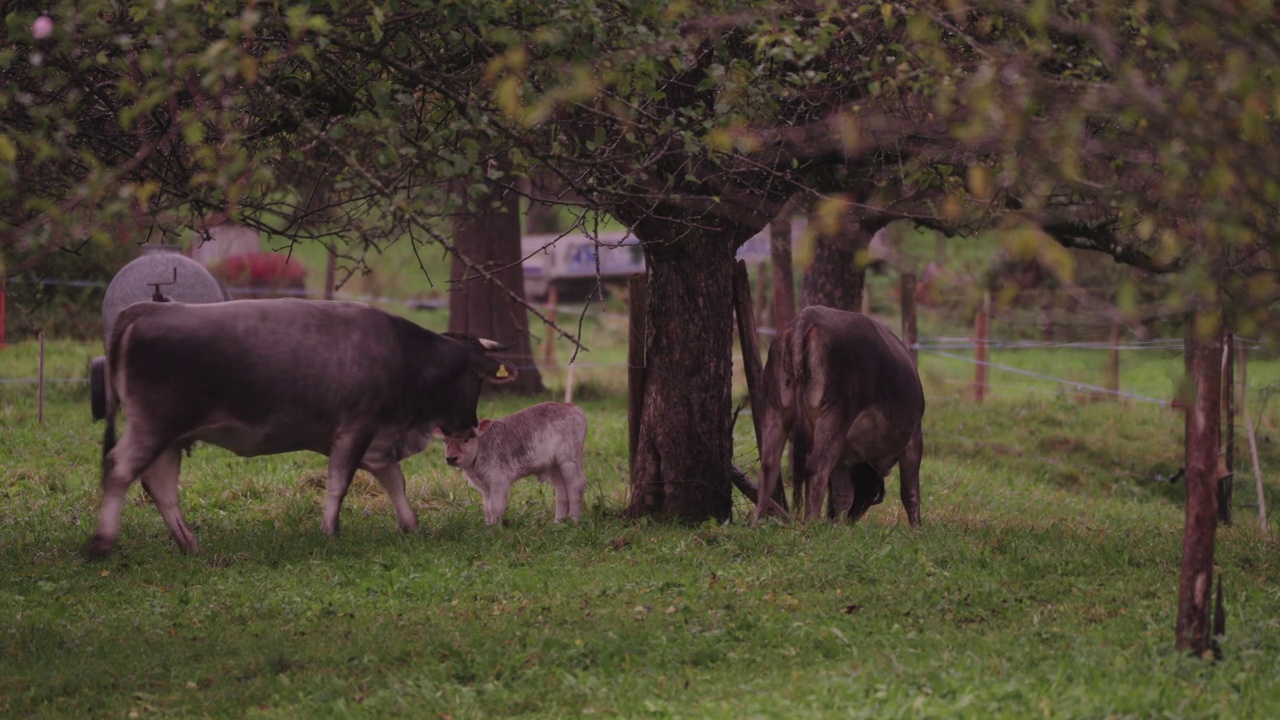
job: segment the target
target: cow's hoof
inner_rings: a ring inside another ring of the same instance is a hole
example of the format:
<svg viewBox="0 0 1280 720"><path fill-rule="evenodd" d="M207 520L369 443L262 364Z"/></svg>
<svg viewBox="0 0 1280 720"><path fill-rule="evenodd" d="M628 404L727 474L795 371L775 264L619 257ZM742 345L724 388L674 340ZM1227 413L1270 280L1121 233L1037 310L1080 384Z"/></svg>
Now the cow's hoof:
<svg viewBox="0 0 1280 720"><path fill-rule="evenodd" d="M89 559L98 559L106 557L112 552L114 543L112 539L99 534L95 533L88 541L82 549L82 554Z"/></svg>

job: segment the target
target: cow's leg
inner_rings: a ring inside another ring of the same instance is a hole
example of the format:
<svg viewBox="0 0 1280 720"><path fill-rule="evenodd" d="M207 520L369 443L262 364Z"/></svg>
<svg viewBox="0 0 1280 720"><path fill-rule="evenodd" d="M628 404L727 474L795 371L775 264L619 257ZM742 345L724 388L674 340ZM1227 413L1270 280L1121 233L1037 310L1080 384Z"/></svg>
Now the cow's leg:
<svg viewBox="0 0 1280 720"><path fill-rule="evenodd" d="M834 521L839 522L843 520L857 500L857 485L854 479L857 467L848 467L841 465L835 469L830 477L829 488L830 500L828 504L828 518Z"/></svg>
<svg viewBox="0 0 1280 720"><path fill-rule="evenodd" d="M884 477L873 463L862 463L851 468L848 474L852 484L853 502L847 513L849 520L855 522L863 516L870 507L883 501L884 493Z"/></svg>
<svg viewBox="0 0 1280 720"><path fill-rule="evenodd" d="M392 502L396 513L398 528L404 532L411 532L417 529L418 523L416 516L406 497L405 479L398 461L369 470L386 491Z"/></svg>
<svg viewBox="0 0 1280 720"><path fill-rule="evenodd" d="M792 423L787 422L782 412L771 407L766 409L761 427L762 445L760 452L761 470L753 522L758 522L763 519L771 506L777 506L770 500L780 480L782 455L788 438L792 431ZM784 518L789 521L787 513L779 508Z"/></svg>
<svg viewBox="0 0 1280 720"><path fill-rule="evenodd" d="M911 526L917 526L921 525L920 516L920 468L923 452L923 444L922 427L917 427L902 456L899 468L901 500Z"/></svg>
<svg viewBox="0 0 1280 720"><path fill-rule="evenodd" d="M128 488L139 474L148 468L164 448L162 444L145 442L148 435L141 430L141 421L136 422L126 431L120 441L104 458L102 482L103 496L100 508L98 527L87 543L84 552L91 557L101 557L111 552L118 533L120 516Z"/></svg>
<svg viewBox="0 0 1280 720"><path fill-rule="evenodd" d="M823 518L823 508L833 477L838 470L848 466L841 462L845 449L845 434L841 431L842 425L837 413L827 413L815 422L812 432L809 436L811 441L807 458L809 473L806 503L806 520L811 522Z"/></svg>
<svg viewBox="0 0 1280 720"><path fill-rule="evenodd" d="M340 528L340 509L356 470L369 444L369 439L363 438L358 440L340 437L334 444L330 452L326 492L326 501L322 523L322 529L328 536L337 536Z"/></svg>
<svg viewBox="0 0 1280 720"><path fill-rule="evenodd" d="M141 475L141 484L154 503L169 529L173 539L182 551L190 553L199 552L200 548L196 538L184 521L179 504L178 481L180 472L182 449L177 445L170 445L156 459Z"/></svg>

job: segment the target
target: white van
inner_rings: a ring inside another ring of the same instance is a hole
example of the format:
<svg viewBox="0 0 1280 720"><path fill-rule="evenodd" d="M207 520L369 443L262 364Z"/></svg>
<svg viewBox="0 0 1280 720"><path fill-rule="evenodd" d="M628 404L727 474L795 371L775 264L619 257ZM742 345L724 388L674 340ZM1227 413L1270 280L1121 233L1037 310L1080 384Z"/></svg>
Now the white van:
<svg viewBox="0 0 1280 720"><path fill-rule="evenodd" d="M638 240L629 230L600 232L595 238L579 231L525 236L522 240L523 274L526 298L542 301L554 284L561 296L579 298L585 297L594 290L597 275L601 281L623 283L633 274L645 272L644 256ZM767 227L746 242L737 252L737 257L751 264L769 260L770 233ZM806 226L805 217L797 216L793 222L793 246L797 244Z"/></svg>

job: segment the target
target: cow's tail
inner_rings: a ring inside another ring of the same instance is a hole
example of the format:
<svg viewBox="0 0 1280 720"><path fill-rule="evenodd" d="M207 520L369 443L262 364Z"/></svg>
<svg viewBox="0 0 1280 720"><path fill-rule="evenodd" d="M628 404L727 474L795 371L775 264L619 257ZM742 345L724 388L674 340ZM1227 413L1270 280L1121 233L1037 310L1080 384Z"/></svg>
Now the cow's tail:
<svg viewBox="0 0 1280 720"><path fill-rule="evenodd" d="M803 407L805 400L805 388L811 376L809 362L810 344L807 339L813 327L802 312L796 319L790 335L789 360L787 371L797 419L793 426L791 440L792 458L792 499L796 508L805 508L808 485L808 475L806 462L809 446L809 439L805 431L805 411Z"/></svg>
<svg viewBox="0 0 1280 720"><path fill-rule="evenodd" d="M107 472L107 457L116 444L115 422L118 411L120 400L116 385L116 375L123 366L121 359L123 354L123 339L130 322L127 313L121 313L112 329L108 343L106 361L104 370L105 424L102 455L104 480Z"/></svg>

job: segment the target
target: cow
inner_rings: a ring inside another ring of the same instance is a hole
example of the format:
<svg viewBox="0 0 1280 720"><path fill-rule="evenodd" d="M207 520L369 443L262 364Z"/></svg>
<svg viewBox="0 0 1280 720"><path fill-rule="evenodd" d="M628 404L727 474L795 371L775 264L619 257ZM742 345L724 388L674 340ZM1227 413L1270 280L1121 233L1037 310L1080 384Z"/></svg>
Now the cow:
<svg viewBox="0 0 1280 720"><path fill-rule="evenodd" d="M583 451L587 430L587 420L584 410L573 404L544 402L497 420L482 420L476 431L444 439L447 464L461 469L469 484L482 493L486 524L499 524L506 509L510 487L516 480L532 475L554 487L556 498L556 523L567 517L579 520L586 484L583 468Z"/></svg>
<svg viewBox="0 0 1280 720"><path fill-rule="evenodd" d="M401 531L415 530L418 520L407 500L399 461L425 449L436 429L455 436L477 426L476 408L483 381L502 383L516 378L516 368L485 353L508 348L463 333L438 335L398 316L358 303L283 299L197 304L141 302L123 309L112 328L107 355L107 407L102 476L103 495L98 526L85 551L93 557L112 551L126 491L138 476L182 551L197 552L200 546L182 518L178 500L178 480L182 451L201 440L249 457L308 449L328 456L327 494L321 529L330 536L338 534L340 507L357 467L368 470L389 493ZM115 414L122 406L128 422L118 445L115 441Z"/></svg>
<svg viewBox="0 0 1280 720"><path fill-rule="evenodd" d="M916 368L907 346L881 323L863 314L810 305L783 329L770 348L764 372L761 465L755 520L760 521L771 504L767 502L779 481L781 455L788 439L794 437L801 463L811 472L809 489L803 502L795 497L797 507L804 504L806 518L819 518L830 488L832 517L856 519L884 496L884 478L895 465L900 465L900 497L911 525L919 526L919 470L923 448L922 427L925 399Z"/></svg>

